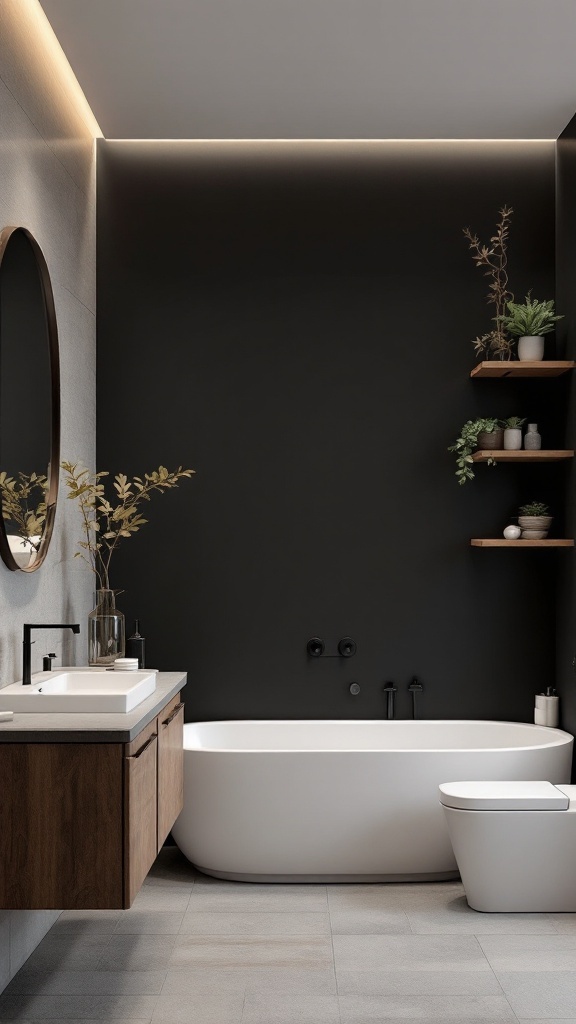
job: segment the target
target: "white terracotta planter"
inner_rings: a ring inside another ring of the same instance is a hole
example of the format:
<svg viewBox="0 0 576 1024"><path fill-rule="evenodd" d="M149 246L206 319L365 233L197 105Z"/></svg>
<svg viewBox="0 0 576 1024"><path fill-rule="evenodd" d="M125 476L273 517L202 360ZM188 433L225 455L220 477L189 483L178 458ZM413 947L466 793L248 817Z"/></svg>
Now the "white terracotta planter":
<svg viewBox="0 0 576 1024"><path fill-rule="evenodd" d="M522 432L521 428L506 428L504 431L504 450L513 451L522 449Z"/></svg>
<svg viewBox="0 0 576 1024"><path fill-rule="evenodd" d="M518 357L520 361L542 361L544 353L544 336L523 336L518 338Z"/></svg>

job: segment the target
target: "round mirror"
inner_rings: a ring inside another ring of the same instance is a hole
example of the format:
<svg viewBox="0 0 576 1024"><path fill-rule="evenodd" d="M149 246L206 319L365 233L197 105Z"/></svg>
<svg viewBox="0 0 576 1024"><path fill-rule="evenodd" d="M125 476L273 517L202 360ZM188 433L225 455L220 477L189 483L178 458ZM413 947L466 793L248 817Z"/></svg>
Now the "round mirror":
<svg viewBox="0 0 576 1024"><path fill-rule="evenodd" d="M0 233L0 498L2 514L0 518L0 556L10 570L34 571L42 564L47 552L53 527L58 487L60 432L60 398L58 340L53 294L47 266L41 249L29 231L22 227L6 227Z"/></svg>

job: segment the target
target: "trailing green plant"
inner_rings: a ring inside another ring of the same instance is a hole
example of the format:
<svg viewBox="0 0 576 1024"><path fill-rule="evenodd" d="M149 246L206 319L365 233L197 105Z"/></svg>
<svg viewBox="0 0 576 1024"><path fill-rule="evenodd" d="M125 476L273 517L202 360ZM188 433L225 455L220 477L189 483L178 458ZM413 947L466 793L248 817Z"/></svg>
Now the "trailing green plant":
<svg viewBox="0 0 576 1024"><path fill-rule="evenodd" d="M94 573L98 582L98 589L110 589L109 573L111 559L121 540L130 537L148 521L141 514L140 506L145 501L150 501L152 492L161 492L176 487L181 479L191 477L196 471L180 467L171 473L163 466L149 474L145 473L143 478L136 476L131 480L124 474L115 475L113 484L115 505L108 500L102 480L110 475L107 471L92 473L81 464L74 464L65 461L61 463L68 492L67 498L77 501L82 517L84 539L79 542L80 550L74 555L83 559ZM173 528L178 529L176 520Z"/></svg>
<svg viewBox="0 0 576 1024"><path fill-rule="evenodd" d="M531 517L549 516L550 512L548 504L534 501L520 507L519 511L521 515Z"/></svg>
<svg viewBox="0 0 576 1024"><path fill-rule="evenodd" d="M540 302L535 299L531 299L530 292L525 298L525 303L516 303L512 300L505 303L508 313L502 315L498 318L503 327L511 334L515 336L542 336L554 330L555 323L564 316L554 314L554 299Z"/></svg>
<svg viewBox="0 0 576 1024"><path fill-rule="evenodd" d="M500 219L497 223L495 233L490 239L487 245L481 243L477 235L473 235L469 227L463 229L464 236L468 239L473 261L477 267L484 268L484 276L490 279L487 298L487 303L494 306L495 314L492 319L496 327L481 336L477 336L472 342L477 355L490 354L501 359L511 359L513 355L513 344L502 321L508 303L513 301L514 297L508 286L507 262L508 263L507 249L510 224L513 209L505 206L499 210Z"/></svg>
<svg viewBox="0 0 576 1024"><path fill-rule="evenodd" d="M448 447L448 451L455 452L457 465L456 474L458 484L463 485L468 480L472 480L475 475L472 469L473 461L472 454L478 447L478 437L480 433L485 432L491 433L500 427L500 421L496 418L480 418L473 420L468 420L462 428L459 436L454 444ZM494 458L487 459L488 465L496 465Z"/></svg>
<svg viewBox="0 0 576 1024"><path fill-rule="evenodd" d="M526 421L526 418L521 418L514 416L506 419L502 420L502 426L506 429L519 429L523 426Z"/></svg>

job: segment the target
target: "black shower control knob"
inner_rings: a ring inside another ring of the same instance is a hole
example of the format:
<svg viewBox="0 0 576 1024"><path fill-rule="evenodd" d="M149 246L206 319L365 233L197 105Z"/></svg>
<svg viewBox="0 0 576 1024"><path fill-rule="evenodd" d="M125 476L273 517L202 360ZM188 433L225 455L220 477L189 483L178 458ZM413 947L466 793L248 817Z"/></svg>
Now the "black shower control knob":
<svg viewBox="0 0 576 1024"><path fill-rule="evenodd" d="M338 651L340 656L345 657L351 657L357 652L357 644L351 637L343 637L338 644Z"/></svg>
<svg viewBox="0 0 576 1024"><path fill-rule="evenodd" d="M313 637L308 641L307 646L307 651L309 656L314 657L320 657L324 654L325 645L323 640L317 637Z"/></svg>
<svg viewBox="0 0 576 1024"><path fill-rule="evenodd" d="M356 695L360 693L360 685L357 683L352 683L349 688L349 690L352 695Z"/></svg>

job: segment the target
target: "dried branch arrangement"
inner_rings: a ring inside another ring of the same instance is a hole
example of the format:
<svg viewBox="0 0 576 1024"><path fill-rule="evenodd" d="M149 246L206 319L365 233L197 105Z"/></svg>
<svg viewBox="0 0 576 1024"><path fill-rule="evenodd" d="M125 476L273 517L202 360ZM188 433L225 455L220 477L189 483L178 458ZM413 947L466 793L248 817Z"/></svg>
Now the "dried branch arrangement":
<svg viewBox="0 0 576 1024"><path fill-rule="evenodd" d="M141 514L141 503L149 500L153 492L162 493L177 486L181 479L191 477L195 471L179 467L174 471L169 471L163 466L142 478L136 476L130 481L125 474L116 474L113 484L115 505L108 500L102 479L110 475L106 472L91 473L84 465L62 462L69 499L76 500L82 516L84 540L79 542L80 551L74 555L83 559L95 574L99 589L110 589L109 575L111 558L123 538L129 538L148 521Z"/></svg>
<svg viewBox="0 0 576 1024"><path fill-rule="evenodd" d="M510 225L513 209L505 206L499 212L500 218L496 226L495 234L491 237L489 245L481 244L477 236L472 234L470 228L466 228L462 231L468 240L474 263L478 267L484 268L484 276L490 279L487 300L495 309L495 315L491 318L496 325L492 330L478 337L472 342L477 356L485 354L504 360L513 358L513 340L503 325L503 319L506 315L508 302L513 302L514 296L508 289L507 256L507 248Z"/></svg>

